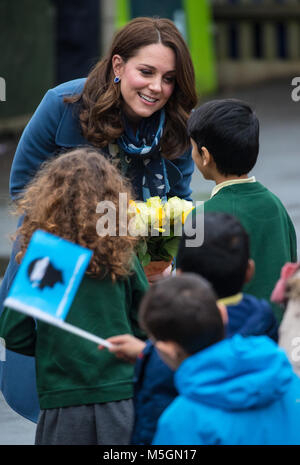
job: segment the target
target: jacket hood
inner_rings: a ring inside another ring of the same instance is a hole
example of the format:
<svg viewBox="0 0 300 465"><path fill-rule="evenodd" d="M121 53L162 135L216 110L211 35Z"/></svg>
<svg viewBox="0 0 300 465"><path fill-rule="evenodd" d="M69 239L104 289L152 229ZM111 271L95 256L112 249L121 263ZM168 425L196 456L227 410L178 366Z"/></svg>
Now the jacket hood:
<svg viewBox="0 0 300 465"><path fill-rule="evenodd" d="M208 405L227 410L245 410L250 408L261 407L272 403L279 399L286 391L293 375L291 366L285 354L272 340L265 336L249 337L245 338L240 335L236 335L230 339L226 339L210 347L187 358L179 367L175 375L175 383L180 395L187 397Z"/></svg>

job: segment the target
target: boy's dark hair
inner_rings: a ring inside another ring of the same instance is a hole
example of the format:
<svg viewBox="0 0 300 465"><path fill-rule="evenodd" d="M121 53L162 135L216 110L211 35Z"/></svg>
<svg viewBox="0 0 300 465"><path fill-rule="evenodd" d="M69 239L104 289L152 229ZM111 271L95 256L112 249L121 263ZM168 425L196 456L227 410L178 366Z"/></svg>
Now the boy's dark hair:
<svg viewBox="0 0 300 465"><path fill-rule="evenodd" d="M208 212L204 214L204 240L202 245L198 247L186 247L186 238L192 239L189 231L185 229L181 238L177 256L177 267L184 272L195 273L202 276L210 282L219 298L227 297L235 294L241 291L244 283L250 253L249 248L249 237L245 230L238 220L233 216L226 213Z"/></svg>
<svg viewBox="0 0 300 465"><path fill-rule="evenodd" d="M194 140L201 156L201 147L205 146L212 156L216 164L217 170L224 175L235 175L240 176L249 173L256 163L259 149L259 122L254 112L248 104L242 101L234 99L224 99L220 100L213 100L205 103L193 111L188 121L188 134Z"/></svg>
<svg viewBox="0 0 300 465"><path fill-rule="evenodd" d="M141 326L149 334L153 336L156 340L177 342L188 354L193 354L223 339L224 337L224 326L220 311L216 304L216 296L210 284L204 279L192 273L185 273L179 276L171 277L159 281L151 286L141 302L139 317Z"/></svg>

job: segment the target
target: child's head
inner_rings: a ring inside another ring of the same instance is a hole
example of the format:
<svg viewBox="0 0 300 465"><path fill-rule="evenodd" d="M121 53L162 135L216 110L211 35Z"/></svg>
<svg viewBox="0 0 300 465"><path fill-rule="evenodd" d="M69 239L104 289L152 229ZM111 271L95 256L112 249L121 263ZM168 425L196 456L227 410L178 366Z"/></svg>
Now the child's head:
<svg viewBox="0 0 300 465"><path fill-rule="evenodd" d="M259 148L259 122L254 112L247 103L233 99L224 99L220 100L213 100L205 103L193 111L188 121L188 133L192 140L193 150L193 156L195 163L206 179L213 179L207 171L207 162L205 158L208 154L213 160L217 172L224 176L240 176L248 174L254 166L257 159Z"/></svg>
<svg viewBox="0 0 300 465"><path fill-rule="evenodd" d="M154 341L163 358L171 368L176 369L179 363L186 357L222 340L224 336L224 326L220 310L216 302L216 296L209 283L204 279L194 274L185 273L181 275L164 279L153 284L143 299L140 308L139 319L142 327Z"/></svg>
<svg viewBox="0 0 300 465"><path fill-rule="evenodd" d="M222 298L237 294L241 291L243 284L251 279L254 271L254 261L249 259L249 240L248 235L243 227L235 217L226 213L207 212L204 216L204 240L202 245L197 247L186 247L186 241L187 237L192 238L188 230L184 232L180 242L177 257L177 267L183 272L195 273L202 276L211 283L218 297Z"/></svg>
<svg viewBox="0 0 300 465"><path fill-rule="evenodd" d="M119 193L125 193L129 202L133 195L129 184L103 155L95 149L89 148L79 148L63 154L44 163L33 179L28 185L23 194L17 203L17 213L24 215L24 221L18 232L20 239L20 251L17 257L19 262L23 256L33 233L38 228L93 250L93 255L87 273L96 276L103 277L108 274L114 279L128 274L130 267L132 252L137 239L132 236L122 236L118 235L119 201ZM96 226L100 216L97 212L97 205L102 201L109 201L115 208L116 216L116 235L98 236Z"/></svg>

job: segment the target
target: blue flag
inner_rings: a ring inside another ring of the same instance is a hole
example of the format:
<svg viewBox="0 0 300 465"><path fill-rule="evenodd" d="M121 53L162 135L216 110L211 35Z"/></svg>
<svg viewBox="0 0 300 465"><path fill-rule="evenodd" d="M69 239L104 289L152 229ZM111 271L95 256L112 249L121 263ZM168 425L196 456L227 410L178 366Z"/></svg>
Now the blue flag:
<svg viewBox="0 0 300 465"><path fill-rule="evenodd" d="M64 321L92 256L92 251L83 247L38 229L33 235L27 249L7 297L4 301L4 305L61 328L108 347L110 344L99 337L74 326Z"/></svg>
<svg viewBox="0 0 300 465"><path fill-rule="evenodd" d="M64 320L72 303L74 297L88 265L92 255L92 251L46 232L38 230L33 235L4 305L18 309L21 311L38 312L42 311L51 316Z"/></svg>

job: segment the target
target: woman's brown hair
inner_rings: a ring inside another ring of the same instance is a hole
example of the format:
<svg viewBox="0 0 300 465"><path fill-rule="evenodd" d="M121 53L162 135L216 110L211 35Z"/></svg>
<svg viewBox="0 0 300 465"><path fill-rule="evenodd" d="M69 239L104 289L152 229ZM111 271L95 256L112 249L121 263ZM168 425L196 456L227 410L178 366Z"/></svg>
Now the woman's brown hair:
<svg viewBox="0 0 300 465"><path fill-rule="evenodd" d="M118 138L124 131L121 115L122 103L122 97L119 84L114 84L114 75L112 67L112 58L116 53L126 62L136 54L140 48L156 43L161 43L174 51L176 60L175 88L165 107L166 115L166 123L161 143L162 153L166 158L171 159L177 158L189 148L190 143L186 130L186 124L190 113L197 103L197 97L195 87L194 69L187 45L173 22L168 19L141 17L134 19L116 33L110 49L106 57L97 64L88 76L85 86L81 95L66 97L64 102L73 103L80 101L79 115L83 136L96 147L103 147Z"/></svg>
<svg viewBox="0 0 300 465"><path fill-rule="evenodd" d="M119 235L119 228L126 226L118 224L119 214L119 193L127 194L128 204L133 195L129 182L122 177L117 169L101 154L97 150L88 148L80 148L61 155L43 164L41 168L25 190L22 196L16 203L16 213L24 215L24 220L17 233L20 243L20 251L15 259L20 262L27 248L34 230L41 229L88 248L94 252L86 273L101 279L108 275L113 280L127 276L132 270L133 253L137 238L129 235L125 236ZM96 211L98 203L105 200L110 202L115 206L116 220L116 236L99 236L96 229L97 222L101 216Z"/></svg>

